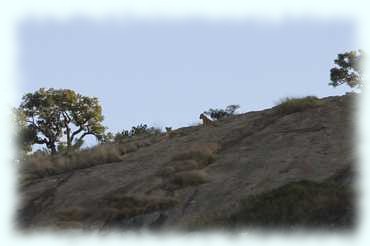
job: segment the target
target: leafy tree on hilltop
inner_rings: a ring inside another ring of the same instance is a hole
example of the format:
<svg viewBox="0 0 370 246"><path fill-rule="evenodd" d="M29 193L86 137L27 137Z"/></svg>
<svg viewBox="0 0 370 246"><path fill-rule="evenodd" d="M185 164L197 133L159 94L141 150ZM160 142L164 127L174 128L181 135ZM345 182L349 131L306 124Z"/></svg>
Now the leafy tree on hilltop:
<svg viewBox="0 0 370 246"><path fill-rule="evenodd" d="M77 145L80 146L84 138L88 135L92 135L99 139L101 138L106 128L102 124L103 119L102 110L97 98L91 97L83 96L69 89L46 89L42 88L33 93L29 93L23 96L21 104L18 109L19 114L23 116L24 125L27 129L32 144L45 144L52 154L57 153L57 146L63 144L61 140L65 135L66 139L66 147L68 151Z"/></svg>
<svg viewBox="0 0 370 246"><path fill-rule="evenodd" d="M345 83L351 87L351 88L355 87L360 88L363 86L363 71L361 68L361 62L363 61L364 53L362 50L354 51L346 52L342 54L338 54L337 59L334 60L336 66L330 70L330 74L331 82L328 84L334 87Z"/></svg>

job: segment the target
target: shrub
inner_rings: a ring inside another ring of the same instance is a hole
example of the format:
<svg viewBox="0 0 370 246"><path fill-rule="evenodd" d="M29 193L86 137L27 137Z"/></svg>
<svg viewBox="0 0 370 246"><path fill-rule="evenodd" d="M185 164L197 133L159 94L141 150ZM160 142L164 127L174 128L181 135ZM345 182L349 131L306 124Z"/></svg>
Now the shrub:
<svg viewBox="0 0 370 246"><path fill-rule="evenodd" d="M318 183L310 181L299 181L290 183L274 190L251 196L241 201L241 209L231 216L230 221L233 225L240 226L257 226L270 227L275 229L280 227L285 228L290 228L294 226L314 227L319 226L345 226L352 225L353 221L354 202L352 194L348 187L328 182Z"/></svg>
<svg viewBox="0 0 370 246"><path fill-rule="evenodd" d="M114 140L114 134L111 132L107 132L103 134L100 140L100 143L112 143Z"/></svg>
<svg viewBox="0 0 370 246"><path fill-rule="evenodd" d="M75 162L78 166L79 163L85 162L87 166L91 166L104 163L108 163L117 162L121 160L121 156L116 145L112 144L103 144L90 149L84 150L75 154L74 156L79 157L79 160Z"/></svg>
<svg viewBox="0 0 370 246"><path fill-rule="evenodd" d="M200 166L206 166L212 163L215 159L215 153L218 149L218 145L216 144L207 144L203 145L193 145L188 151L180 153L176 155L172 158L172 161L191 160L195 160L198 164Z"/></svg>
<svg viewBox="0 0 370 246"><path fill-rule="evenodd" d="M207 165L208 164L212 163L214 160L214 156L213 154L206 151L198 150L192 150L187 152L181 153L177 155L172 159L173 161L188 160L195 160L201 164Z"/></svg>
<svg viewBox="0 0 370 246"><path fill-rule="evenodd" d="M162 133L162 130L159 128L153 127L149 127L145 124L140 124L136 126L133 126L130 131L126 130L124 130L120 133L117 133L114 137L114 141L117 142L122 142L126 140L135 136L152 135L158 135Z"/></svg>
<svg viewBox="0 0 370 246"><path fill-rule="evenodd" d="M277 107L277 110L281 113L285 114L289 114L297 112L300 112L310 108L318 107L318 106L322 105L322 102L317 97L313 96L306 96L308 97L298 98L290 98L288 97L281 100Z"/></svg>
<svg viewBox="0 0 370 246"><path fill-rule="evenodd" d="M196 160L176 160L178 161L173 161L169 162L167 166L161 168L157 173L158 175L167 177L168 176L173 174L179 172L194 170L202 168L202 166L200 166Z"/></svg>
<svg viewBox="0 0 370 246"><path fill-rule="evenodd" d="M197 185L202 184L208 182L209 179L207 174L204 171L200 170L192 170L190 171L185 171L177 173L174 176L171 180L172 183L182 188L189 186Z"/></svg>
<svg viewBox="0 0 370 246"><path fill-rule="evenodd" d="M171 162L171 166L174 167L176 172L187 171L201 168L201 167L196 160L181 160L179 161Z"/></svg>
<svg viewBox="0 0 370 246"><path fill-rule="evenodd" d="M121 131L123 132L117 133L115 134L114 138L114 142L121 142L130 137L129 131L125 130Z"/></svg>
<svg viewBox="0 0 370 246"><path fill-rule="evenodd" d="M217 120L219 120L230 116L235 114L236 110L241 107L238 105L228 105L225 110L223 109L210 109L208 110L203 113L209 115L212 119Z"/></svg>
<svg viewBox="0 0 370 246"><path fill-rule="evenodd" d="M160 175L163 175L164 181L161 186L161 189L168 191L173 191L177 190L182 189L189 186L195 186L203 184L209 181L209 177L205 171L197 169L196 170L192 170L177 172L175 168L174 168L170 166L161 170L161 171Z"/></svg>
<svg viewBox="0 0 370 246"><path fill-rule="evenodd" d="M278 230L283 229L314 229L318 228L323 229L352 229L356 220L356 202L355 198L356 192L353 187L354 173L353 167L349 166L339 170L331 176L320 182L316 182L305 180L291 182L280 187L257 194L250 195L241 200L238 209L235 211L217 209L198 216L188 225L190 230L221 229L232 229L239 230L249 228Z"/></svg>
<svg viewBox="0 0 370 246"><path fill-rule="evenodd" d="M39 153L35 153L33 154L25 157L25 159L21 163L20 170L22 177L21 182L29 180L27 179L42 177L51 174L55 173L56 164L57 156L52 156L44 154Z"/></svg>

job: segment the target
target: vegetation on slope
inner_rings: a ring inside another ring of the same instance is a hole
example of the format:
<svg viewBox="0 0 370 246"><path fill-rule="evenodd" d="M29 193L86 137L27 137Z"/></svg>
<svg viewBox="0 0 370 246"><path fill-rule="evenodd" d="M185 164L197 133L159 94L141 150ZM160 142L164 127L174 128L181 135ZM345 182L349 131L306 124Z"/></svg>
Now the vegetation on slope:
<svg viewBox="0 0 370 246"><path fill-rule="evenodd" d="M317 97L313 96L306 96L308 97L298 98L285 98L281 100L277 107L278 111L284 114L289 114L299 112L301 112L310 108L318 107L318 106L322 105L322 102Z"/></svg>
<svg viewBox="0 0 370 246"><path fill-rule="evenodd" d="M225 217L223 212L207 218L200 216L190 227L191 230L198 229L216 228L240 229L244 228L255 229L263 228L264 229L285 230L304 229L336 229L340 228L344 229L351 228L355 225L355 196L353 188L353 174L351 168L346 168L335 175L322 182L316 182L305 180L291 182L280 187L272 190L257 194L251 195L240 200L240 205L238 210Z"/></svg>
<svg viewBox="0 0 370 246"><path fill-rule="evenodd" d="M142 124L116 134L105 132L106 128L102 124L103 117L100 106L96 98L84 97L70 90L41 89L37 92L26 94L17 112L23 151L29 152L32 144L44 144L49 151L23 155L21 162L21 177L23 184L28 184L35 179L97 165L121 161L127 154L159 142L179 137L186 137L186 133L166 127L167 133L164 133L159 129ZM220 148L237 146L240 142L271 125L287 114L308 111L323 106L323 102L314 95L301 98L285 98L272 110L253 121L245 132L242 127L235 130L238 136L224 137L222 141L195 146L179 153L174 152L171 158L167 159L152 178L159 180L153 190L159 191L160 195L146 193L139 196L123 193L116 190L108 194L100 201L101 211L78 208L63 209L56 214L60 222L68 226L77 225L84 220L98 213L111 223L175 207L179 202L174 195L177 191L181 192L211 182L212 178L207 171L207 167L216 161ZM319 183L306 180L291 182L275 189L241 198L238 211L229 211L228 215L223 214L212 217L201 218L193 224L203 226L208 225L232 228L249 227L291 228L302 227L317 228L346 227L354 225L354 193L351 186L340 181L343 175ZM361 88L363 83L359 66L361 55L352 52L340 54L335 62L338 67L331 69L331 85L336 86L346 83L350 86ZM207 112L213 120L232 119L239 105L231 105L224 109L211 109ZM90 134L96 136L99 141L98 145L92 148L82 149L83 138ZM47 194L55 193L57 188L47 189ZM39 205L32 201L30 208ZM172 193L173 197L167 196ZM27 210L32 213L33 209Z"/></svg>
<svg viewBox="0 0 370 246"><path fill-rule="evenodd" d="M287 184L275 190L252 196L241 201L241 209L230 217L230 222L234 227L243 226L278 228L308 227L312 228L323 227L327 228L334 227L348 227L353 225L353 195L347 186L339 186L335 184L325 182L319 183L304 180Z"/></svg>

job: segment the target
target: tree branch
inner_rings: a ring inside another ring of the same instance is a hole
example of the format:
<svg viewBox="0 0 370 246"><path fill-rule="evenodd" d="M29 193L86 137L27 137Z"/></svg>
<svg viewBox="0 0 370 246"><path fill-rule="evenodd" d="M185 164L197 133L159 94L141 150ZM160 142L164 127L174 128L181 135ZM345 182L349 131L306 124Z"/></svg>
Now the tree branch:
<svg viewBox="0 0 370 246"><path fill-rule="evenodd" d="M71 122L71 118L69 116L66 112L62 112L62 113L64 120L65 126L66 126Z"/></svg>
<svg viewBox="0 0 370 246"><path fill-rule="evenodd" d="M73 141L73 140L77 134L78 134L84 130L86 128L84 127L89 127L89 125L85 125L87 122L88 124L89 119L86 119L82 124L78 124L80 125L80 128L74 132L72 133L71 137L71 141ZM90 130L86 131L89 132L90 132ZM75 121L78 123L80 122ZM81 139L80 137L79 140Z"/></svg>
<svg viewBox="0 0 370 246"><path fill-rule="evenodd" d="M47 144L49 141L45 138L42 139L38 138L35 140L36 145L37 144Z"/></svg>
<svg viewBox="0 0 370 246"><path fill-rule="evenodd" d="M73 141L74 137L82 131L85 129L82 127L79 128L79 129L72 133L71 137L71 141Z"/></svg>
<svg viewBox="0 0 370 246"><path fill-rule="evenodd" d="M85 136L90 135L94 135L96 137L98 136L94 133L89 131L90 132L85 132L85 133L80 136L82 137L79 137L77 141L81 141Z"/></svg>

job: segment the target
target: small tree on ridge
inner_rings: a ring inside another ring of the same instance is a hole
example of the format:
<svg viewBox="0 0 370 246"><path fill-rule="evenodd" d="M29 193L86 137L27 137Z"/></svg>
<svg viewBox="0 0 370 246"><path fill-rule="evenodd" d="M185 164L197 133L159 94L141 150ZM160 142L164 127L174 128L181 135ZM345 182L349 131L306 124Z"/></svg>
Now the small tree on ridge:
<svg viewBox="0 0 370 246"><path fill-rule="evenodd" d="M330 74L331 82L328 84L336 88L338 85L345 84L349 85L352 89L354 87L361 88L363 85L363 71L361 67L361 62L363 61L364 53L361 49L357 51L346 52L342 54L338 54L337 59L334 60L335 66L330 70Z"/></svg>

